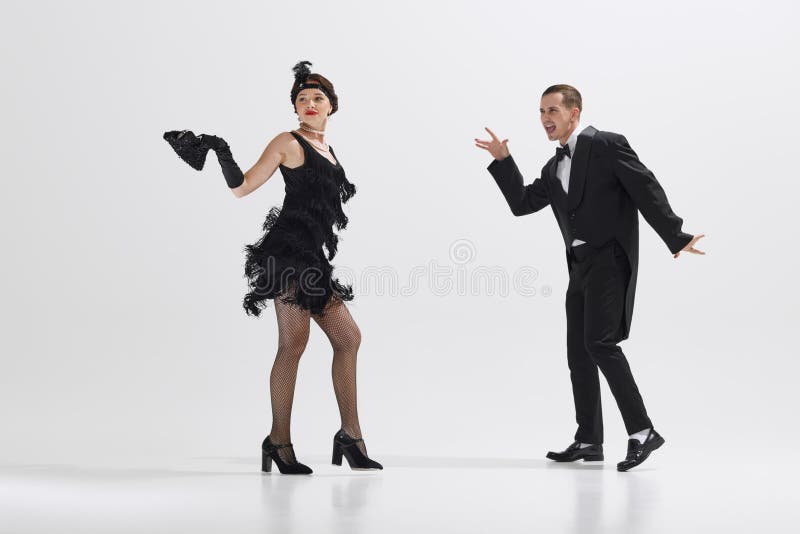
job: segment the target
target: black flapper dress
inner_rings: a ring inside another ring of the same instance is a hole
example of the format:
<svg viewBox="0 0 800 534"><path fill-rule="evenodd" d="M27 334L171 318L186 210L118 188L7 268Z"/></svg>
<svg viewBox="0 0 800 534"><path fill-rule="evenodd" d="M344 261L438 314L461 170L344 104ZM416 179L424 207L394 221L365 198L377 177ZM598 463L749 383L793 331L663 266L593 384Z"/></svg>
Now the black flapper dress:
<svg viewBox="0 0 800 534"><path fill-rule="evenodd" d="M329 148L337 164L332 163L320 153L302 136L294 132L290 132L303 147L305 162L297 168L279 167L285 182L285 197L282 207L273 207L269 212L263 225L264 234L256 243L246 246L245 274L250 290L244 297L243 305L248 315L258 316L267 305L267 300L279 298L284 302L298 305L314 314L322 314L332 296L348 302L353 298L352 286L344 285L332 276L333 267L329 262L336 255L338 238L333 229L343 230L349 221L341 206L356 193L356 186L349 182L332 148Z"/></svg>

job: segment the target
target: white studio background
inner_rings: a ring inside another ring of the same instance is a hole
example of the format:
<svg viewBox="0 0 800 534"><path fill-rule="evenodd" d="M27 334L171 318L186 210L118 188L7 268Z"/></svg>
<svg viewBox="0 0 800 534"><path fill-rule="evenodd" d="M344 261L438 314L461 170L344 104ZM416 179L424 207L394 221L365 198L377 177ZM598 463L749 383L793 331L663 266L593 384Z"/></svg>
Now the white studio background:
<svg viewBox="0 0 800 534"><path fill-rule="evenodd" d="M790 2L680 2L652 5L639 2L208 2L5 2L0 30L2 69L2 322L0 382L0 453L5 461L82 461L159 456L255 457L270 420L267 383L278 333L271 304L259 320L244 315L243 246L257 240L267 209L282 202L284 184L278 174L248 198L231 196L212 155L200 174L179 160L161 137L165 130L186 129L225 136L244 171L250 167L273 136L297 125L289 101L293 64L307 58L336 85L341 107L329 124L329 139L359 192L345 208L350 218L334 265L355 275L356 298L349 306L364 335L359 361L360 410L365 436L375 455L533 457L569 442L575 429L566 360L564 302L567 274L561 237L550 209L520 219L512 216L487 170L488 157L471 143L489 125L509 143L529 183L553 152L537 119L542 89L559 81L576 85L585 96L584 124L623 133L659 179L687 232L708 234L698 245L707 256L682 255L677 261L641 217L639 282L631 338L623 344L654 420L676 454L690 454L720 434L734 442L732 454L746 454L766 442L792 448L800 437L795 420L797 267L796 173L789 156L797 141L797 4ZM292 437L300 453L327 453L339 419L330 382L330 346L314 325L296 389ZM471 278L480 267L537 270L534 296L476 291L435 291L425 282L409 295L362 281L369 271L393 272L403 288L413 270L434 264ZM621 456L626 436L608 388L604 392L607 444Z"/></svg>

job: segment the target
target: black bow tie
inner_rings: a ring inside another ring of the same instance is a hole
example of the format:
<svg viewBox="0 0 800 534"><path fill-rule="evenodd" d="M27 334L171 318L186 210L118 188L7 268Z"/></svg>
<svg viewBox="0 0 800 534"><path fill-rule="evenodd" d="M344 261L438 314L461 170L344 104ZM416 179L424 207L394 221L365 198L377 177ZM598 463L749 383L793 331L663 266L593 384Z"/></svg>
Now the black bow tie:
<svg viewBox="0 0 800 534"><path fill-rule="evenodd" d="M571 154L570 149L568 144L561 147L557 147L556 152L557 163L558 162L562 160L564 156L570 157L571 159Z"/></svg>

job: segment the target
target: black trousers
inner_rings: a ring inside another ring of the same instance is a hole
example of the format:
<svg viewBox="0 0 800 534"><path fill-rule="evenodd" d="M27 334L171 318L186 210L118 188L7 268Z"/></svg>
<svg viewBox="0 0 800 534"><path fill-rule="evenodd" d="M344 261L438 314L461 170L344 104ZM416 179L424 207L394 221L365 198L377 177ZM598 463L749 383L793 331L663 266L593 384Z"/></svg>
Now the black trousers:
<svg viewBox="0 0 800 534"><path fill-rule="evenodd" d="M603 426L598 368L604 375L621 413L627 432L631 434L653 426L646 412L643 400L634 380L627 360L618 344L624 319L625 291L631 272L626 255L615 239L598 249L584 243L569 252L570 276L566 297L568 363L571 377L578 430L574 439L584 443L603 444Z"/></svg>

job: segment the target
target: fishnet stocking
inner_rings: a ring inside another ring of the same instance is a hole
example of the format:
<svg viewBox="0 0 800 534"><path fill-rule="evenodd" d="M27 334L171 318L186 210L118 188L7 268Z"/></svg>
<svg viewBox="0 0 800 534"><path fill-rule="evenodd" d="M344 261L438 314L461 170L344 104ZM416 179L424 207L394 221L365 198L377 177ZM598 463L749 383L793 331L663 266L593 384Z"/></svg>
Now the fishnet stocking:
<svg viewBox="0 0 800 534"><path fill-rule="evenodd" d="M274 300L279 332L277 353L270 377L270 390L272 410L272 427L269 435L273 445L290 443L290 421L299 361L305 349L309 337L310 321L310 312L296 305L283 303L278 297ZM278 448L278 454L285 463L296 463L292 447Z"/></svg>
<svg viewBox="0 0 800 534"><path fill-rule="evenodd" d="M335 393L340 412L342 429L353 438L362 438L357 409L356 365L357 353L361 340L361 332L341 299L332 298L323 316L313 315L299 306L282 302L279 297L274 299L279 331L278 351L270 374L270 390L272 409L272 426L269 436L273 444L291 443L290 424L294 393L299 362L308 342L311 316L327 336L333 348L332 376ZM288 464L296 462L292 448L278 449L281 459ZM358 446L366 456L367 452L363 442L358 442Z"/></svg>
<svg viewBox="0 0 800 534"><path fill-rule="evenodd" d="M361 341L361 334L359 329L344 303L339 299L334 297L329 302L323 316L311 315L326 335L331 343L333 349L332 376L334 389L340 412L342 429L353 438L361 438L361 430L358 417L357 404L356 370L357 354ZM358 446L366 456L366 448L363 442L358 442Z"/></svg>

